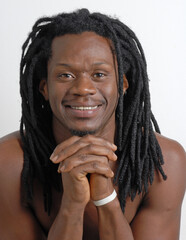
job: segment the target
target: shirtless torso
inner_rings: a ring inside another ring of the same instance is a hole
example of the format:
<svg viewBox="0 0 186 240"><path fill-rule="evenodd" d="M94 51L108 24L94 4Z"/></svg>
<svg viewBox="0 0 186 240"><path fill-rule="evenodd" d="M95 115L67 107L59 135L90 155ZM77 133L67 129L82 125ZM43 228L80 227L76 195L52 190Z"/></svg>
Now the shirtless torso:
<svg viewBox="0 0 186 240"><path fill-rule="evenodd" d="M149 188L147 193L138 195L132 203L128 197L124 215L121 210L118 198L102 206L95 207L91 200L96 201L108 197L113 191L115 187L112 181L117 166L116 145L114 145L116 132L120 128L116 123L116 107L118 103L118 80L117 63L112 51L111 41L92 32L84 32L80 34L67 34L53 38L51 49L51 55L47 67L47 79L41 77L37 94L41 93L45 101L49 101L52 112L52 129L57 147L49 159L55 164L59 163L58 171L61 175L63 187L63 194L53 191L52 207L50 216L44 211L42 186L36 178L33 187L34 193L33 200L28 207L21 204L21 174L23 167L23 151L19 133L14 133L1 139L0 148L0 239L5 240L82 240L124 240L175 240L179 238L180 213L185 189L186 177L185 172L186 168L185 153L182 147L176 142L163 137L157 134L157 139L161 147L165 162L164 171L168 177L165 182L159 173L155 171L154 182ZM123 95L129 84L124 73L121 90ZM90 173L90 180L87 179L86 175ZM26 134L30 132L26 130Z"/></svg>
<svg viewBox="0 0 186 240"><path fill-rule="evenodd" d="M185 175L186 164L185 159L185 153L181 146L176 142L161 136L157 135L158 140L162 149L165 161L164 170L169 178L164 182L156 172L154 181L147 194L137 196L133 202L128 198L125 211L125 217L130 225L135 239L142 240L156 239L171 240L175 240L179 238L179 230L181 205L185 189L186 176ZM47 239L47 234L55 220L60 207L62 194L55 191L53 193L53 205L50 217L44 210L43 204L42 189L40 184L36 179L34 186L34 198L31 207L26 207L21 205L20 191L21 191L20 179L23 163L23 154L19 132L8 135L0 140L0 191L1 195L0 200L0 239L5 240L14 240L19 239L36 240ZM90 201L86 207L84 217L84 239L88 240L95 239L99 239L98 228L98 219L96 207Z"/></svg>

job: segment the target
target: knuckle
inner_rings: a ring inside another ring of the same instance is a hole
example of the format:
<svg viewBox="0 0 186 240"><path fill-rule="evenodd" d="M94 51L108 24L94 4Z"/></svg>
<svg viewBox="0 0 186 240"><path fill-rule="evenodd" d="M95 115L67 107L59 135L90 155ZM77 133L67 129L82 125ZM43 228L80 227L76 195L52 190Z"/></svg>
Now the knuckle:
<svg viewBox="0 0 186 240"><path fill-rule="evenodd" d="M116 156L114 152L110 149L109 148L108 155L109 157L115 160L116 158Z"/></svg>
<svg viewBox="0 0 186 240"><path fill-rule="evenodd" d="M59 145L57 145L54 151L55 152L59 152L63 151L63 145L62 147L60 143Z"/></svg>
<svg viewBox="0 0 186 240"><path fill-rule="evenodd" d="M87 156L86 154L83 154L79 155L79 157L80 161L84 162L85 160L86 162Z"/></svg>
<svg viewBox="0 0 186 240"><path fill-rule="evenodd" d="M111 158L113 155L113 153L111 149L107 148L106 152L105 150L105 156L106 154L107 158Z"/></svg>
<svg viewBox="0 0 186 240"><path fill-rule="evenodd" d="M60 154L61 156L65 156L66 155L66 151L68 150L64 149L60 149Z"/></svg>
<svg viewBox="0 0 186 240"><path fill-rule="evenodd" d="M58 156L61 157L63 154L63 150L61 150L58 152Z"/></svg>
<svg viewBox="0 0 186 240"><path fill-rule="evenodd" d="M77 174L77 172L75 168L74 168L68 173L73 177L75 177Z"/></svg>
<svg viewBox="0 0 186 240"><path fill-rule="evenodd" d="M86 140L91 140L92 138L92 136L91 135L87 135L86 137L85 135Z"/></svg>
<svg viewBox="0 0 186 240"><path fill-rule="evenodd" d="M113 170L109 169L111 168L107 166L106 169L109 173Z"/></svg>
<svg viewBox="0 0 186 240"><path fill-rule="evenodd" d="M74 167L74 162L73 161L68 159L69 160L66 160L62 162L61 161L61 166L63 170L67 171L71 171Z"/></svg>
<svg viewBox="0 0 186 240"><path fill-rule="evenodd" d="M79 140L74 143L74 147L77 147L77 149L80 145L80 147L83 146L84 143L83 142L80 138Z"/></svg>
<svg viewBox="0 0 186 240"><path fill-rule="evenodd" d="M58 158L65 158L69 155L67 155L67 150L65 149L60 149L59 153L58 154Z"/></svg>
<svg viewBox="0 0 186 240"><path fill-rule="evenodd" d="M98 169L99 166L97 162L93 162L92 165L93 169Z"/></svg>
<svg viewBox="0 0 186 240"><path fill-rule="evenodd" d="M99 159L102 160L103 163L107 163L108 162L108 158L105 156L101 156L103 157Z"/></svg>
<svg viewBox="0 0 186 240"><path fill-rule="evenodd" d="M112 156L113 155L113 151L110 149L108 149L108 154Z"/></svg>
<svg viewBox="0 0 186 240"><path fill-rule="evenodd" d="M90 144L87 146L87 150L91 152L93 151L94 147L92 144Z"/></svg>
<svg viewBox="0 0 186 240"><path fill-rule="evenodd" d="M107 154L108 156L112 154L112 153L111 149L107 148Z"/></svg>
<svg viewBox="0 0 186 240"><path fill-rule="evenodd" d="M95 137L91 135L87 135L84 137L84 141L89 142L91 142L95 140Z"/></svg>
<svg viewBox="0 0 186 240"><path fill-rule="evenodd" d="M64 165L66 169L72 169L73 167L73 166L72 162L69 161L64 164Z"/></svg>
<svg viewBox="0 0 186 240"><path fill-rule="evenodd" d="M77 142L77 145L81 148L83 148L85 146L86 142L82 141L78 141L80 142Z"/></svg>
<svg viewBox="0 0 186 240"><path fill-rule="evenodd" d="M90 144L88 143L92 142L88 139L90 138L86 136L84 137L83 137L80 139L75 143L78 147L78 148L82 148L88 145Z"/></svg>
<svg viewBox="0 0 186 240"><path fill-rule="evenodd" d="M106 172L108 173L112 171L109 165L107 164L105 167Z"/></svg>

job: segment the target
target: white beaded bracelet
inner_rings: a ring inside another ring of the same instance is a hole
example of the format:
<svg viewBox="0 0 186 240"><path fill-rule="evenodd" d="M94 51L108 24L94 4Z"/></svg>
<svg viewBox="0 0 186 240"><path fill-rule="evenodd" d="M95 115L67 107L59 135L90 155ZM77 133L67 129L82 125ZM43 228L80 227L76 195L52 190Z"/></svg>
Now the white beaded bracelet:
<svg viewBox="0 0 186 240"><path fill-rule="evenodd" d="M93 202L95 206L101 206L106 204L112 201L116 198L117 194L115 190L114 190L112 194L105 198L100 200L94 201Z"/></svg>

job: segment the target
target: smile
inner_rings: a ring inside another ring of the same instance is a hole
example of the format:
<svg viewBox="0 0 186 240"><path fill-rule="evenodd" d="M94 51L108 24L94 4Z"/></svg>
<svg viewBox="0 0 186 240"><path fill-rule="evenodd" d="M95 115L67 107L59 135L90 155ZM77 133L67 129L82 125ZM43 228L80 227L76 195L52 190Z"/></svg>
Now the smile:
<svg viewBox="0 0 186 240"><path fill-rule="evenodd" d="M73 107L71 105L72 110L73 109L84 111L89 110L93 110L97 108L98 108L98 104L97 106L88 106L90 107L85 106Z"/></svg>
<svg viewBox="0 0 186 240"><path fill-rule="evenodd" d="M100 111L104 110L103 109L102 107L103 105L101 104L99 105L91 105L93 106L88 105L84 106L82 105L76 106L78 105L66 105L66 108L65 108L69 116L74 117L80 119L88 119L96 117Z"/></svg>

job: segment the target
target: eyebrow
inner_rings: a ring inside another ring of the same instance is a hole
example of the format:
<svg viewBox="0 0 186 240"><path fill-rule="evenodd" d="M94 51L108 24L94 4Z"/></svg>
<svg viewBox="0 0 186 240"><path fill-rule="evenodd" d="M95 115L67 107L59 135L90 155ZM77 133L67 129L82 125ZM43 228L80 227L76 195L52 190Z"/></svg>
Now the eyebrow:
<svg viewBox="0 0 186 240"><path fill-rule="evenodd" d="M112 65L106 62L96 62L91 65L95 66L106 65ZM72 67L73 65L72 64L62 63L57 63L56 66L61 66L68 67Z"/></svg>
<svg viewBox="0 0 186 240"><path fill-rule="evenodd" d="M57 63L56 66L60 66L71 67L71 65L70 64L62 63Z"/></svg>

